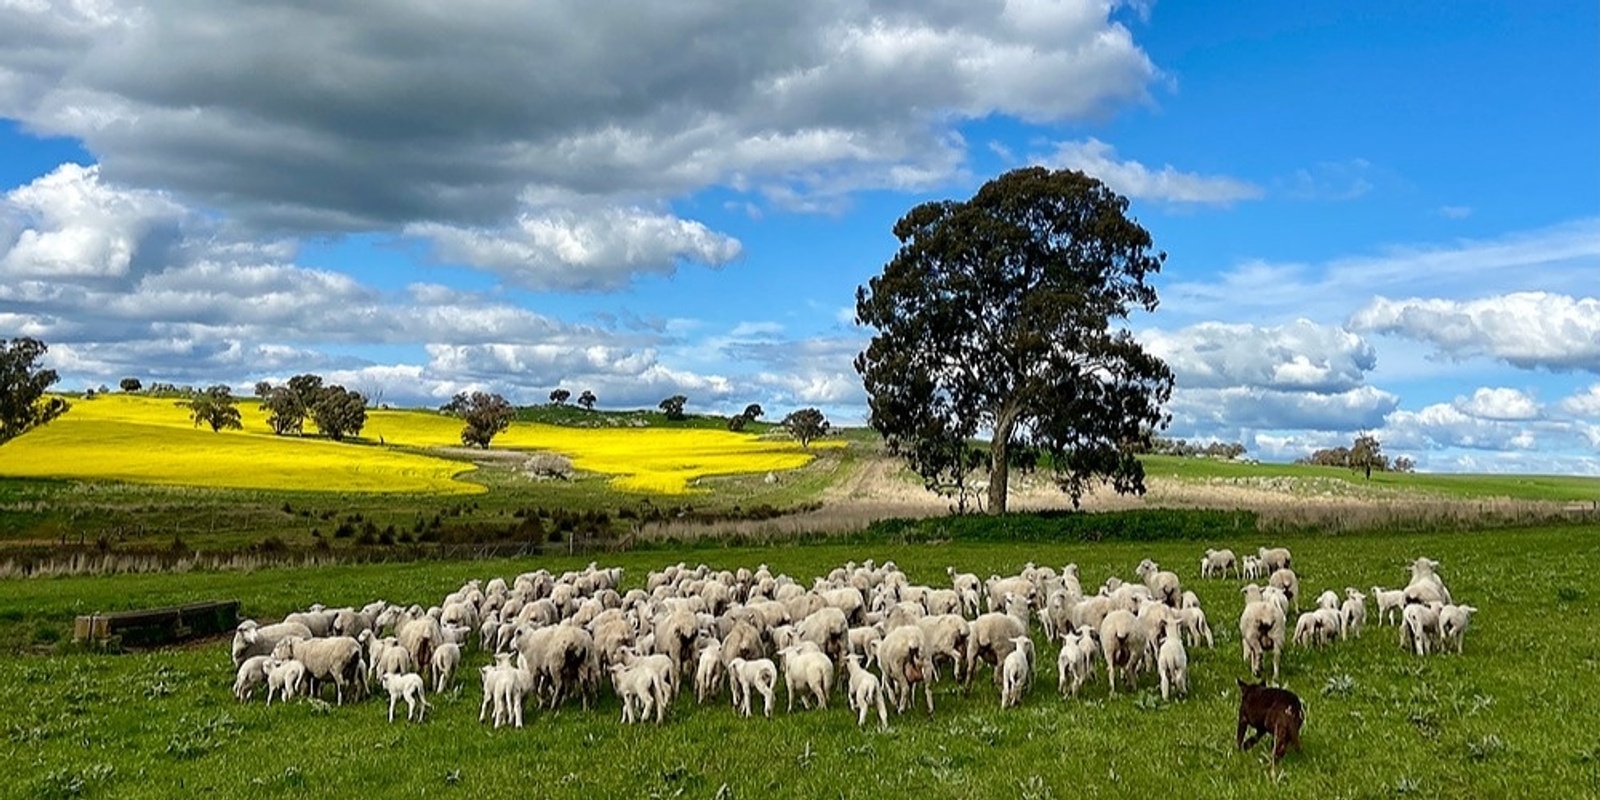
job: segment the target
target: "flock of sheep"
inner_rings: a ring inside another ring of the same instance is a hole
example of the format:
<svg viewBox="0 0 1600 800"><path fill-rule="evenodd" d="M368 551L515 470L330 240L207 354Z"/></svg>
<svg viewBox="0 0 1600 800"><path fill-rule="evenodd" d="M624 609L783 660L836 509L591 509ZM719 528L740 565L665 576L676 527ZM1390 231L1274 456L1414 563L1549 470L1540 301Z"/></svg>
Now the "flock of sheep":
<svg viewBox="0 0 1600 800"><path fill-rule="evenodd" d="M889 705L902 713L917 702L918 688L930 715L934 709L933 685L945 675L969 692L979 670L989 669L1003 708L1017 705L1032 686L1035 669L1034 631L1058 645L1057 689L1075 697L1102 663L1109 691L1137 689L1140 673L1154 673L1164 699L1188 694L1188 647L1214 647L1214 636L1195 593L1184 590L1177 575L1146 558L1135 567L1136 582L1113 578L1085 593L1075 563L1058 570L1029 564L1016 574L986 579L948 567L949 586L916 585L891 562L843 565L808 585L765 567L722 571L680 564L649 573L643 587L621 592L621 569L596 567L555 575L541 569L506 580L470 581L431 608L376 602L359 609L313 606L272 625L242 622L232 640L236 698L246 702L264 685L267 703L333 687L336 702L364 697L375 688L389 696L389 721L403 700L409 719L421 720L431 706L424 695L451 687L469 642L493 656L481 670L480 722L522 727L526 700L552 710L573 699L589 708L609 680L627 722L661 720L687 680L701 705L727 696L738 715L772 714L781 677L789 707L827 707L838 683L860 726L873 714L886 727ZM1269 652L1276 683L1291 610L1298 611L1302 591L1287 549L1264 548L1240 561L1230 550L1206 550L1199 565L1201 578L1265 578L1267 585L1244 585L1245 604L1239 620L1243 658L1258 678ZM1433 560L1417 558L1405 589L1371 589L1380 624L1397 616L1402 646L1420 655L1453 646L1459 653L1474 607L1454 604ZM1365 595L1348 587L1344 599L1328 590L1295 623L1292 644L1317 648L1360 633L1367 619Z"/></svg>

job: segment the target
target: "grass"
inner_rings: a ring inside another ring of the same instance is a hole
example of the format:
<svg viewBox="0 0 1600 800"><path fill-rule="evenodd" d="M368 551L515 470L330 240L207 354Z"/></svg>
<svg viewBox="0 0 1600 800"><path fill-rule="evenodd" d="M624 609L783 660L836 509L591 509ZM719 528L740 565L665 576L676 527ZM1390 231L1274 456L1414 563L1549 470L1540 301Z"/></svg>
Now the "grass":
<svg viewBox="0 0 1600 800"><path fill-rule="evenodd" d="M946 564L983 574L1013 572L1024 563L1079 563L1086 585L1115 574L1129 579L1139 558L1153 556L1199 593L1220 639L1216 650L1191 649L1193 694L1163 703L1146 677L1140 694L1108 696L1102 679L1076 700L1057 698L1051 669L1056 649L1040 641L1040 680L1018 709L1002 712L986 680L967 698L947 683L939 686L936 714L893 717L889 731L858 730L844 708L741 721L723 704L699 707L680 695L665 726L623 727L608 690L598 709L535 713L528 729L492 731L476 722L477 681L431 698L437 707L424 725L387 725L378 700L338 708L307 702L272 707L232 702L225 642L149 653L0 657L0 708L6 709L0 752L16 771L0 795L22 797L93 796L115 797L424 794L479 796L524 790L540 796L821 796L1126 797L1178 791L1185 797L1582 796L1600 791L1600 645L1583 631L1597 611L1589 577L1600 567L1600 543L1590 529L1538 529L1375 536L1285 535L1275 541L1293 548L1308 596L1326 588L1402 584L1407 561L1422 553L1438 559L1455 596L1480 608L1464 654L1419 659L1400 652L1391 627L1322 652L1291 650L1284 659L1284 683L1307 700L1306 753L1289 756L1275 779L1257 751L1233 751L1234 678L1243 674L1233 625L1240 606L1237 581L1198 581L1194 562L1205 545L1248 549L1267 540L1257 533L1225 533L1211 541L1066 543L947 540L931 544L863 543L625 553L604 561L625 567L627 586L641 585L646 570L682 560L726 568L766 563L803 581L848 560L892 558L916 580L944 586ZM269 618L310 603L363 603L375 597L432 604L467 578L579 567L581 558L469 563L421 563L230 573L0 581L0 640L61 625L74 613L237 596L248 614ZM474 653L465 673L485 660Z"/></svg>
<svg viewBox="0 0 1600 800"><path fill-rule="evenodd" d="M1148 476L1195 482L1224 482L1301 494L1332 494L1343 496L1419 494L1447 498L1502 498L1537 501L1586 502L1600 501L1600 478L1572 476L1407 473L1375 472L1369 481L1359 473L1344 468L1291 464L1234 462L1203 458L1185 458L1173 456L1141 456Z"/></svg>

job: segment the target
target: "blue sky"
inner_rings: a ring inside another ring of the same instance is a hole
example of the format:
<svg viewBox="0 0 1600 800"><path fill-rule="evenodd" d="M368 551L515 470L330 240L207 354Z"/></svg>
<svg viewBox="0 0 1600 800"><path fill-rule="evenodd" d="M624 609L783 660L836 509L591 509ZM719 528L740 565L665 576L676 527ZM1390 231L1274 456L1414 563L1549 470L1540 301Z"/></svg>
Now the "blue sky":
<svg viewBox="0 0 1600 800"><path fill-rule="evenodd" d="M537 403L556 387L594 390L605 407L642 407L683 392L692 411L729 413L757 401L774 414L814 404L842 423L864 418L864 394L849 362L871 334L852 325L853 294L894 252L893 221L922 200L967 197L987 178L1028 163L1086 170L1124 194L1169 260L1159 280L1162 307L1129 323L1178 373L1171 436L1243 442L1259 458L1284 461L1369 431L1425 469L1600 474L1600 13L1594 3L1421 3L679 2L620 15L583 3L356 2L298 9L234 1L0 3L0 335L43 338L66 389L113 385L121 378L244 387L310 370L395 405L434 405L474 387Z"/></svg>

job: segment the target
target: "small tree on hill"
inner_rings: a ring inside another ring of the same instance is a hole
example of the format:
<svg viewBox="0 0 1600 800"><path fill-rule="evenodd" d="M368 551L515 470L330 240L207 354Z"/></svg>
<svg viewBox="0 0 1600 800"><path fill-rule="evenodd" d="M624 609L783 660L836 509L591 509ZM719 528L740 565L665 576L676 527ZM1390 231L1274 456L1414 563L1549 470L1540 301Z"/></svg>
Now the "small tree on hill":
<svg viewBox="0 0 1600 800"><path fill-rule="evenodd" d="M687 401L687 397L683 395L675 395L661 401L658 406L665 414L667 420L680 421L686 418L684 411Z"/></svg>
<svg viewBox="0 0 1600 800"><path fill-rule="evenodd" d="M335 441L341 441L347 436L358 436L366 421L366 398L358 392L334 385L322 389L309 409L313 421L324 435Z"/></svg>
<svg viewBox="0 0 1600 800"><path fill-rule="evenodd" d="M813 408L804 408L791 413L782 422L782 426L807 450L811 441L826 436L830 429L830 425L820 410Z"/></svg>
<svg viewBox="0 0 1600 800"><path fill-rule="evenodd" d="M1370 434L1363 433L1357 436L1349 451L1349 466L1352 471L1362 471L1366 479L1370 480L1373 470L1384 471L1388 470L1388 458L1381 451L1381 444L1377 438Z"/></svg>
<svg viewBox="0 0 1600 800"><path fill-rule="evenodd" d="M745 418L752 421L759 418L764 415L764 411L760 405L756 403L751 403L745 408L742 414Z"/></svg>
<svg viewBox="0 0 1600 800"><path fill-rule="evenodd" d="M592 391L586 389L581 394L576 402L587 411L592 411L594 406L597 402L597 398Z"/></svg>
<svg viewBox="0 0 1600 800"><path fill-rule="evenodd" d="M124 393L135 393L141 390L142 386L142 382L138 378L132 377L127 377L120 380L119 387Z"/></svg>
<svg viewBox="0 0 1600 800"><path fill-rule="evenodd" d="M47 351L47 346L41 341L27 337L23 337L0 342L0 445L34 427L46 424L66 411L69 407L66 401L58 397L44 400L44 392L59 379L55 370L37 368L37 362Z"/></svg>
<svg viewBox="0 0 1600 800"><path fill-rule="evenodd" d="M550 392L549 396L550 404L557 406L563 406L571 396L571 392L563 388L559 388Z"/></svg>
<svg viewBox="0 0 1600 800"><path fill-rule="evenodd" d="M190 415L196 427L207 425L215 432L225 429L242 429L241 415L237 407L237 400L231 393L231 389L225 385L212 385L202 392L197 393L189 400L178 404L190 409Z"/></svg>
<svg viewBox="0 0 1600 800"><path fill-rule="evenodd" d="M470 393L458 393L451 402L442 407L441 411L460 417L466 422L460 437L464 445L488 449L493 438L508 428L517 410L500 395L478 391Z"/></svg>

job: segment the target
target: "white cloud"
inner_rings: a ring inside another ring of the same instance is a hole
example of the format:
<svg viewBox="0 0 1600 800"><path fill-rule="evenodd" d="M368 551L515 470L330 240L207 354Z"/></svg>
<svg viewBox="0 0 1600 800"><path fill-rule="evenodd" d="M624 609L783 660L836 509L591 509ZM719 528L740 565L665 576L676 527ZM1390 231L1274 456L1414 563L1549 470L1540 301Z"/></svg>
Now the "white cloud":
<svg viewBox="0 0 1600 800"><path fill-rule="evenodd" d="M1482 419L1505 421L1525 421L1542 417L1542 411L1536 401L1526 393L1516 389L1500 387L1483 387L1476 390L1471 397L1458 397L1453 405L1465 414Z"/></svg>
<svg viewBox="0 0 1600 800"><path fill-rule="evenodd" d="M168 228L172 236L185 211L160 193L116 188L101 182L99 167L67 163L26 185L11 190L0 201L0 275L10 279L33 278L123 278L129 276L142 247L159 228Z"/></svg>
<svg viewBox="0 0 1600 800"><path fill-rule="evenodd" d="M671 275L682 261L719 267L739 257L742 247L736 239L714 232L700 223L634 207L604 209L591 212L555 210L522 215L514 228L499 230L472 229L434 223L419 223L407 226L406 235L431 240L436 258L494 272L513 284L536 290L601 291L619 289L641 274Z"/></svg>
<svg viewBox="0 0 1600 800"><path fill-rule="evenodd" d="M1589 385L1586 389L1563 400L1560 405L1562 410L1574 416L1591 420L1600 421L1600 383Z"/></svg>
<svg viewBox="0 0 1600 800"><path fill-rule="evenodd" d="M1400 410L1390 414L1376 434L1388 451L1423 451L1447 448L1462 448L1499 451L1516 450L1528 451L1536 448L1539 441L1536 428L1525 420L1505 420L1474 416L1456 405L1440 403L1427 406L1415 412Z"/></svg>
<svg viewBox="0 0 1600 800"><path fill-rule="evenodd" d="M1091 137L1087 140L1057 143L1055 152L1043 159L1050 166L1079 170L1100 179L1114 190L1131 198L1156 200L1173 203L1228 205L1238 201L1260 199L1264 193L1260 187L1245 181L1225 176L1209 176L1182 172L1169 164L1154 170L1135 160L1118 161L1112 145Z"/></svg>
<svg viewBox="0 0 1600 800"><path fill-rule="evenodd" d="M1398 405L1399 397L1371 386L1361 386L1344 391L1329 393L1282 391L1258 387L1176 389L1168 409L1174 416L1170 435L1184 437L1208 434L1231 440L1242 439L1245 431L1308 431L1345 432L1377 428Z"/></svg>
<svg viewBox="0 0 1600 800"><path fill-rule="evenodd" d="M1343 392L1360 386L1376 362L1375 351L1360 336L1338 327L1321 325L1302 319L1282 326L1264 327L1249 324L1203 323L1168 333L1157 329L1145 332L1138 336L1151 353L1164 359L1173 370L1180 386L1196 388L1218 388L1240 386L1323 393Z"/></svg>
<svg viewBox="0 0 1600 800"><path fill-rule="evenodd" d="M1393 300L1380 296L1352 315L1351 326L1357 330L1403 337L1432 345L1442 355L1455 359L1482 357L1499 360L1524 369L1576 370L1600 373L1600 300L1540 292L1520 292L1462 302L1448 299L1421 299Z"/></svg>

